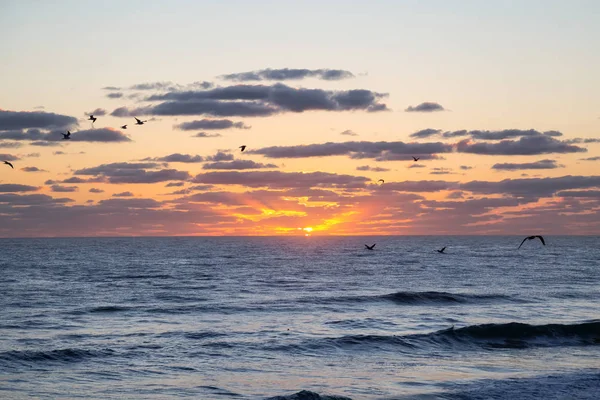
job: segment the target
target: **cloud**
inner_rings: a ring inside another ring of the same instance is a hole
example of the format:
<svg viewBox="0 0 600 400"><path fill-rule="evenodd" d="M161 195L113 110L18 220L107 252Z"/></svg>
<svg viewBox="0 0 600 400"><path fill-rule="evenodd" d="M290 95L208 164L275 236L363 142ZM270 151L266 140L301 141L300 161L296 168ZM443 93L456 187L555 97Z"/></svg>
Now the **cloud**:
<svg viewBox="0 0 600 400"><path fill-rule="evenodd" d="M445 111L444 107L437 103L433 102L424 102L416 106L410 106L404 111L408 112L430 112Z"/></svg>
<svg viewBox="0 0 600 400"><path fill-rule="evenodd" d="M302 158L315 157L338 156L344 155L355 159L372 158L383 161L392 160L412 160L412 156L419 156L423 159L434 158L433 155L439 153L447 153L453 151L453 146L439 142L435 143L405 143L400 141L396 142L363 142L346 142L338 143L330 142L322 144L316 144L289 146L278 146L268 147L250 151L249 153L258 154L271 158Z"/></svg>
<svg viewBox="0 0 600 400"><path fill-rule="evenodd" d="M199 155L192 155L177 153L175 153L170 155L162 157L149 159L144 160L155 161L170 162L193 163L199 163L205 161L203 157Z"/></svg>
<svg viewBox="0 0 600 400"><path fill-rule="evenodd" d="M351 78L355 76L350 72L345 70L335 69L316 69L312 70L308 69L296 69L285 68L281 69L267 69L222 75L219 77L225 80L240 81L258 81L269 80L274 81L295 80L299 80L307 78L316 78L324 80L339 80Z"/></svg>
<svg viewBox="0 0 600 400"><path fill-rule="evenodd" d="M61 147L62 145L63 144L59 142L45 141L36 141L28 143L33 146L46 147Z"/></svg>
<svg viewBox="0 0 600 400"><path fill-rule="evenodd" d="M25 157L36 158L40 157L41 154L36 152L37 153L29 153L25 155Z"/></svg>
<svg viewBox="0 0 600 400"><path fill-rule="evenodd" d="M56 184L55 184L51 186L51 190L54 192L74 192L78 191L78 187L74 186L64 186Z"/></svg>
<svg viewBox="0 0 600 400"><path fill-rule="evenodd" d="M21 168L22 171L29 172L48 172L48 171L41 169L37 168L39 167L31 166L33 167L25 167Z"/></svg>
<svg viewBox="0 0 600 400"><path fill-rule="evenodd" d="M564 141L567 143L576 144L580 144L582 143L586 144L595 143L600 143L600 138L573 138L575 139L569 139Z"/></svg>
<svg viewBox="0 0 600 400"><path fill-rule="evenodd" d="M582 159L580 160L587 161L600 161L600 156L594 156L596 157L591 157Z"/></svg>
<svg viewBox="0 0 600 400"><path fill-rule="evenodd" d="M595 198L600 199L600 190L593 190L577 191L573 190L575 191L561 191L556 193L556 196L563 197L567 197L588 198Z"/></svg>
<svg viewBox="0 0 600 400"><path fill-rule="evenodd" d="M0 161L16 161L21 159L17 156L9 154L0 154Z"/></svg>
<svg viewBox="0 0 600 400"><path fill-rule="evenodd" d="M330 91L319 89L293 88L280 83L272 85L237 85L197 91L175 91L149 96L145 101L164 101L154 106L140 107L132 110L122 107L113 111L112 116L157 115L208 115L221 117L236 116L268 116L285 112L301 112L314 110L331 111L343 111L362 110L372 112L388 110L386 105L379 102L386 94L376 93L369 90L359 89L343 91Z"/></svg>
<svg viewBox="0 0 600 400"><path fill-rule="evenodd" d="M107 86L102 88L104 90L113 91L117 91L122 89L119 87L111 86Z"/></svg>
<svg viewBox="0 0 600 400"><path fill-rule="evenodd" d="M537 169L552 169L564 167L565 166L557 164L555 160L545 159L537 161L528 163L500 163L492 165L492 169L501 170L507 170L512 171L516 170Z"/></svg>
<svg viewBox="0 0 600 400"><path fill-rule="evenodd" d="M357 136L359 135L351 130L346 130L342 132L341 131L340 135L353 136Z"/></svg>
<svg viewBox="0 0 600 400"><path fill-rule="evenodd" d="M194 137L202 138L217 137L221 137L222 135L217 133L211 134L205 133L207 132L200 132L193 136Z"/></svg>
<svg viewBox="0 0 600 400"><path fill-rule="evenodd" d="M446 138L451 138L469 136L474 139L481 140L498 141L508 139L526 137L558 137L562 136L562 133L557 131L550 131L542 132L532 129L527 130L513 129L507 129L496 131L480 130L475 130L467 131L469 130L447 131L441 135Z"/></svg>
<svg viewBox="0 0 600 400"><path fill-rule="evenodd" d="M63 151L55 151L54 150L53 155L66 155L67 153Z"/></svg>
<svg viewBox="0 0 600 400"><path fill-rule="evenodd" d="M91 115L102 116L106 115L107 111L106 110L101 108L98 108L90 112L86 113L83 114L87 116Z"/></svg>
<svg viewBox="0 0 600 400"><path fill-rule="evenodd" d="M195 130L199 129L212 130L221 130L234 128L241 129L250 129L250 127L245 125L243 122L234 122L228 119L203 119L189 122L182 123L175 126L176 129L185 130Z"/></svg>
<svg viewBox="0 0 600 400"><path fill-rule="evenodd" d="M99 193L103 193L104 191L104 190L97 188L90 188L89 191L90 193L94 193L98 194Z"/></svg>
<svg viewBox="0 0 600 400"><path fill-rule="evenodd" d="M475 193L486 194L494 194L509 195L517 197L546 197L551 196L560 191L575 189L585 189L589 188L600 187L600 176L568 176L548 178L506 179L498 182L480 181L473 181L461 184L461 189Z"/></svg>
<svg viewBox="0 0 600 400"><path fill-rule="evenodd" d="M133 193L129 191L124 191L126 192L116 193L111 196L113 197L133 197L134 195Z"/></svg>
<svg viewBox="0 0 600 400"><path fill-rule="evenodd" d="M109 93L105 96L108 98L114 99L118 99L122 98L124 94L121 92L115 92L113 93Z"/></svg>
<svg viewBox="0 0 600 400"><path fill-rule="evenodd" d="M275 168L279 168L274 164L264 164L255 162L251 160L234 160L229 162L222 161L210 163L203 165L203 169L212 170L237 170L256 169Z"/></svg>
<svg viewBox="0 0 600 400"><path fill-rule="evenodd" d="M225 172L211 172L197 175L193 178L192 182L196 183L230 185L239 185L251 187L289 188L330 187L359 188L363 187L370 179L362 177L321 172L313 172L309 173L297 172L290 173L278 171L250 171L246 172L232 171Z"/></svg>
<svg viewBox="0 0 600 400"><path fill-rule="evenodd" d="M460 168L462 170L469 170L473 169L473 167L465 165L461 165Z"/></svg>
<svg viewBox="0 0 600 400"><path fill-rule="evenodd" d="M183 182L170 182L166 184L165 187L180 187L185 185L185 183Z"/></svg>
<svg viewBox="0 0 600 400"><path fill-rule="evenodd" d="M16 184L0 184L0 193L15 192L30 192L39 190L39 187L32 186L28 185Z"/></svg>
<svg viewBox="0 0 600 400"><path fill-rule="evenodd" d="M437 175L444 175L451 174L453 173L451 169L446 168L436 167L437 168L432 168L432 170L430 173L430 174Z"/></svg>
<svg viewBox="0 0 600 400"><path fill-rule="evenodd" d="M17 142L0 142L0 148L18 148L22 147L22 144Z"/></svg>
<svg viewBox="0 0 600 400"><path fill-rule="evenodd" d="M367 165L363 165L365 166L359 166L355 169L357 170L360 171L366 171L381 172L385 172L390 171L390 169L379 167L371 167Z"/></svg>
<svg viewBox="0 0 600 400"><path fill-rule="evenodd" d="M74 172L75 175L93 175L98 178L102 177L107 179L108 183L118 184L125 183L153 183L169 181L180 181L190 179L190 174L186 171L180 171L173 169L164 169L155 171L147 169L153 169L158 167L158 163L113 163L111 164L103 164L96 167L80 169Z"/></svg>
<svg viewBox="0 0 600 400"><path fill-rule="evenodd" d="M31 128L48 129L65 129L73 127L77 125L77 118L59 114L38 111L32 112L20 111L12 111L0 110L0 131L4 131L19 130Z"/></svg>
<svg viewBox="0 0 600 400"><path fill-rule="evenodd" d="M218 151L217 153L211 156L206 157L206 161L211 161L215 162L224 161L230 161L234 160L234 156L232 154L226 153L222 151Z"/></svg>
<svg viewBox="0 0 600 400"><path fill-rule="evenodd" d="M415 138L427 138L433 136L439 135L441 132L441 130L428 128L429 129L424 129L413 133L409 135L410 137Z"/></svg>
<svg viewBox="0 0 600 400"><path fill-rule="evenodd" d="M554 153L567 153L586 152L587 149L566 143L549 136L542 135L540 136L530 136L522 137L518 140L505 140L495 143L474 143L467 139L462 141L457 144L457 151L459 152L486 155L536 155Z"/></svg>
<svg viewBox="0 0 600 400"><path fill-rule="evenodd" d="M112 128L101 128L99 129L94 129L79 131L72 133L70 141L93 142L129 142L133 141L127 136L120 131Z"/></svg>
<svg viewBox="0 0 600 400"><path fill-rule="evenodd" d="M131 90L143 90L141 91L148 90L176 90L177 86L171 82L168 81L164 82L160 82L142 83L133 85L128 88Z"/></svg>
<svg viewBox="0 0 600 400"><path fill-rule="evenodd" d="M426 166L426 165L414 163L415 164L410 164L407 168L411 169L414 168L425 168Z"/></svg>

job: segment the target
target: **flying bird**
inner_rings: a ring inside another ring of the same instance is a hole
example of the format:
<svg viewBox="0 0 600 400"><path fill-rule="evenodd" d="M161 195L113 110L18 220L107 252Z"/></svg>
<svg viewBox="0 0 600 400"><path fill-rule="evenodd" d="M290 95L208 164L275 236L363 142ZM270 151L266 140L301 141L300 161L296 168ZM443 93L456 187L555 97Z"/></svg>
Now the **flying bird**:
<svg viewBox="0 0 600 400"><path fill-rule="evenodd" d="M88 119L89 120L93 121L92 122L92 124L98 119L92 115L90 115Z"/></svg>
<svg viewBox="0 0 600 400"><path fill-rule="evenodd" d="M4 164L8 165L12 168L14 169L14 167L10 162L6 161L4 161Z"/></svg>
<svg viewBox="0 0 600 400"><path fill-rule="evenodd" d="M240 146L239 147L241 150L242 153L246 148L248 146L245 145Z"/></svg>
<svg viewBox="0 0 600 400"><path fill-rule="evenodd" d="M444 247L440 250L435 250L440 253L444 253L444 252L446 248L446 246Z"/></svg>
<svg viewBox="0 0 600 400"><path fill-rule="evenodd" d="M148 121L145 120L143 121L139 119L136 117L133 118L136 120L136 125L142 125L146 122Z"/></svg>
<svg viewBox="0 0 600 400"><path fill-rule="evenodd" d="M70 131L67 131L67 133L61 133L63 136L63 140L67 140L70 139L70 135L71 135Z"/></svg>
<svg viewBox="0 0 600 400"><path fill-rule="evenodd" d="M383 184L385 181L383 179L379 179L378 182L381 182Z"/></svg>
<svg viewBox="0 0 600 400"><path fill-rule="evenodd" d="M412 156L413 159L416 163L419 159L420 161L420 157L416 157Z"/></svg>
<svg viewBox="0 0 600 400"><path fill-rule="evenodd" d="M122 126L121 125L121 129L127 129L127 124L126 124Z"/></svg>
<svg viewBox="0 0 600 400"><path fill-rule="evenodd" d="M374 244L371 246L369 246L365 244L365 247L370 250L374 250L374 248L376 244Z"/></svg>
<svg viewBox="0 0 600 400"><path fill-rule="evenodd" d="M529 236L524 239L523 240L518 248L519 250L521 246L522 246L525 241L529 240L533 240L537 238L539 238L543 245L545 246L545 242L543 237L540 235L535 235L533 236Z"/></svg>

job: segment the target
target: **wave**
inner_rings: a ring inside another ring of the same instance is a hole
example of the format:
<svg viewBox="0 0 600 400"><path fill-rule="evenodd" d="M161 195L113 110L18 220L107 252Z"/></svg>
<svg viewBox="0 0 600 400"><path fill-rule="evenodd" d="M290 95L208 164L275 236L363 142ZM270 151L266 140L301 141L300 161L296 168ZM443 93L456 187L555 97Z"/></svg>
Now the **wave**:
<svg viewBox="0 0 600 400"><path fill-rule="evenodd" d="M343 396L339 396L321 395L311 391L303 390L292 395L271 397L264 400L352 400L351 398Z"/></svg>
<svg viewBox="0 0 600 400"><path fill-rule="evenodd" d="M396 335L348 335L340 337L315 339L294 345L275 348L275 350L289 350L291 346L295 350L306 351L328 348L345 349L349 348L380 349L412 351L450 348L455 349L485 348L489 349L498 348L515 348L573 346L600 345L600 321L594 321L576 324L558 324L534 325L513 322L509 323L474 325L461 328L451 328L424 334Z"/></svg>
<svg viewBox="0 0 600 400"><path fill-rule="evenodd" d="M405 291L398 292L380 295L353 296L321 297L306 297L299 299L300 302L307 303L332 304L335 303L354 303L377 302L383 301L406 305L446 304L474 304L498 301L515 302L523 302L523 300L512 296L500 294L479 294L455 293L432 291L419 292Z"/></svg>
<svg viewBox="0 0 600 400"><path fill-rule="evenodd" d="M11 363L34 362L50 362L69 363L81 361L92 358L112 356L115 352L111 349L93 350L88 350L73 348L66 348L46 351L14 350L0 353L0 361Z"/></svg>

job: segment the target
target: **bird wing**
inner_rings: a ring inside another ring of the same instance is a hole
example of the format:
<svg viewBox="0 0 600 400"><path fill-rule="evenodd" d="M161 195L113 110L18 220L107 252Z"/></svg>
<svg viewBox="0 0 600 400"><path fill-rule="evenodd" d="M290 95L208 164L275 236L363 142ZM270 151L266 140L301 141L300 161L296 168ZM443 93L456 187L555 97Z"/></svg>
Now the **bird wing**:
<svg viewBox="0 0 600 400"><path fill-rule="evenodd" d="M441 249L442 253L444 250L445 252L446 246Z"/></svg>
<svg viewBox="0 0 600 400"><path fill-rule="evenodd" d="M365 246L368 250L369 249L371 248L369 246L365 244Z"/></svg>
<svg viewBox="0 0 600 400"><path fill-rule="evenodd" d="M14 167L10 162L6 161L3 162L8 165L12 168L14 169Z"/></svg>
<svg viewBox="0 0 600 400"><path fill-rule="evenodd" d="M522 244L528 239L527 238L523 239L523 240L518 248L519 250L520 248L522 245Z"/></svg>
<svg viewBox="0 0 600 400"><path fill-rule="evenodd" d="M385 181L383 179L379 179L380 182L384 183Z"/></svg>
<svg viewBox="0 0 600 400"><path fill-rule="evenodd" d="M540 239L543 245L545 246L545 242L542 236L540 235L535 236Z"/></svg>
<svg viewBox="0 0 600 400"><path fill-rule="evenodd" d="M133 118L139 123L142 121L140 120L136 117Z"/></svg>

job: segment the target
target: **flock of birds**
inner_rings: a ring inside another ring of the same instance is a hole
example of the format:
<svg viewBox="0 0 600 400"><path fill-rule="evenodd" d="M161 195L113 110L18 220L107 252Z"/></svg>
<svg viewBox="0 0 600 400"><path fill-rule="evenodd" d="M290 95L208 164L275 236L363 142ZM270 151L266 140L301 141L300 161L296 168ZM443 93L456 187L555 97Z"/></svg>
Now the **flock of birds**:
<svg viewBox="0 0 600 400"><path fill-rule="evenodd" d="M543 245L545 246L545 241L543 237L539 235L535 235L533 236L529 236L524 239L519 246L518 249L528 240L533 240L539 238ZM71 136L71 132L67 131L66 133L61 133L63 140L69 140ZM141 120L136 117L133 117L136 121L135 125L142 125L149 121L145 120ZM88 120L91 121L92 127L94 123L98 119L92 114L90 114ZM4 161L3 164L10 166L13 170L14 168L12 163L8 161ZM375 244L369 246L365 244L366 249L370 250L374 250ZM247 145L238 146L242 153L246 149ZM441 249L435 251L443 254L446 248L446 246ZM420 157L411 156L415 162L420 161ZM127 124L121 125L121 129L127 129ZM378 182L385 183L384 179L379 179Z"/></svg>
<svg viewBox="0 0 600 400"><path fill-rule="evenodd" d="M521 247L526 241L531 240L538 238L545 247L546 244L544 238L540 235L532 235L534 236L529 236L523 239L523 240L519 246L518 249L522 248ZM374 250L376 243L370 246L366 244L365 245L366 249L370 250ZM448 247L446 246L438 250L435 250L439 253L444 254L445 250Z"/></svg>
<svg viewBox="0 0 600 400"><path fill-rule="evenodd" d="M66 133L59 133L63 136L63 140L69 140L71 137L71 133L68 129ZM95 118L93 114L90 114L88 120L91 121L92 127L93 129L95 123L98 118L96 116ZM147 122L149 121L145 120L141 120L136 117L133 117L136 121L135 125L142 125ZM9 166L13 169L14 169L14 165L10 162L5 160L6 161L3 161L4 164ZM243 146L239 146L242 152L246 149L247 145L241 145ZM128 124L121 125L121 129L127 129Z"/></svg>

